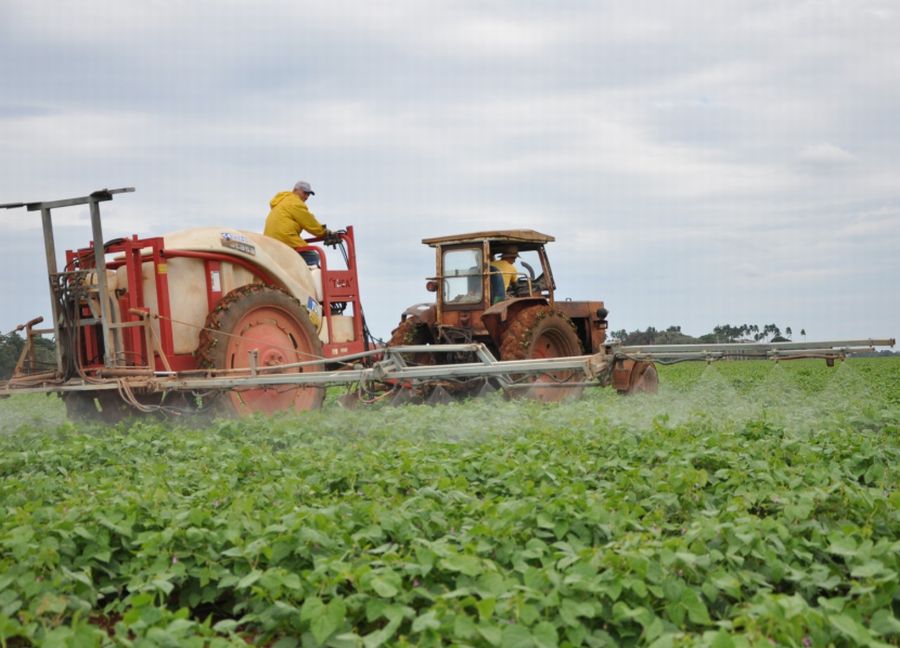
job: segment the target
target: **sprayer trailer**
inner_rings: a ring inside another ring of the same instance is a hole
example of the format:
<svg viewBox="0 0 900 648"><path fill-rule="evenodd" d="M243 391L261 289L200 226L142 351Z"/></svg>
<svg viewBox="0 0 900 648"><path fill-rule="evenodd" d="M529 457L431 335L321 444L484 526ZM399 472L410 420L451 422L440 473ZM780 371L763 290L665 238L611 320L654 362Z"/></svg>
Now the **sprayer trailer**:
<svg viewBox="0 0 900 648"><path fill-rule="evenodd" d="M104 240L99 205L133 189L123 187L65 200L9 205L5 208L21 207L41 213L52 307L52 327L37 331L34 321L26 326L29 344L33 335L52 333L56 341L56 367L34 374L26 352L5 392L33 384L62 394L70 414L88 413L99 406L109 414L125 410L128 404L147 408L187 406L187 400L202 400L222 413L238 414L311 409L321 404L325 390L318 385L191 395L143 385L144 378L156 376L201 376L223 371L239 373L253 362L264 368L316 361L292 370L296 374L326 369L337 357L369 349L359 296L353 227L338 231L331 240L310 239L305 250L317 253L318 265L309 265L289 246L258 233L227 228L192 228L157 237ZM63 269L57 267L52 218L53 209L81 205L89 206L93 239L89 247L66 251ZM332 267L322 243L341 249L343 266ZM117 390L98 389L113 384Z"/></svg>
<svg viewBox="0 0 900 648"><path fill-rule="evenodd" d="M607 343L607 311L602 302L558 302L544 246L552 237L527 230L487 232L425 240L437 250L437 271L427 285L439 295L435 303L409 308L386 349L376 347L366 326L359 293L353 227L344 228L327 240L313 237L302 250L315 252L319 263L310 266L293 248L258 233L228 228L194 228L156 237L104 240L99 205L134 189L122 187L64 200L0 205L41 213L52 309L52 326L40 329L41 317L22 325L27 341L12 378L0 384L0 397L20 393L58 393L73 417L115 420L135 411L179 413L201 410L232 416L319 408L328 385L345 385L365 400L396 396L433 399L447 393L500 388L507 393L552 401L574 396L587 386L612 386L622 393L656 390L657 378L653 363L744 357L790 358L818 356L832 362L858 350L894 345L893 338L821 342L657 347L628 347ZM93 237L88 247L66 251L63 269L57 265L52 219L55 208L88 205ZM491 256L504 244L533 257L519 262L527 270L500 289ZM39 367L35 360L35 339L52 334L56 342L55 367ZM330 259L325 247L341 251L337 264Z"/></svg>

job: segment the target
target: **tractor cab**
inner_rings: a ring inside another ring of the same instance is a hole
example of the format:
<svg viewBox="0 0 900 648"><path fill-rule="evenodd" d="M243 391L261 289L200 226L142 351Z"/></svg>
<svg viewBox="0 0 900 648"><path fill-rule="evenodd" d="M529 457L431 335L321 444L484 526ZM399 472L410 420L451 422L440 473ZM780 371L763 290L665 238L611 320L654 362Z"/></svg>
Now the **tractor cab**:
<svg viewBox="0 0 900 648"><path fill-rule="evenodd" d="M437 293L435 316L439 326L446 329L449 337L456 339L470 339L473 332L475 336L487 334L490 329L491 313L501 313L511 302L534 301L549 304L554 302L554 284L548 258L544 248L545 243L555 241L554 237L531 230L496 230L424 239L423 243L436 249L436 275L428 280L428 290ZM452 329L462 329L457 335L452 335Z"/></svg>
<svg viewBox="0 0 900 648"><path fill-rule="evenodd" d="M407 310L402 320L411 320L392 339L394 344L404 341L433 342L485 342L490 349L499 352L500 337L510 318L523 309L532 306L554 307L554 280L544 245L555 240L552 236L531 230L492 230L423 239L423 243L435 249L435 275L428 278L426 287L436 295L434 304L419 304ZM421 325L415 334L405 329Z"/></svg>

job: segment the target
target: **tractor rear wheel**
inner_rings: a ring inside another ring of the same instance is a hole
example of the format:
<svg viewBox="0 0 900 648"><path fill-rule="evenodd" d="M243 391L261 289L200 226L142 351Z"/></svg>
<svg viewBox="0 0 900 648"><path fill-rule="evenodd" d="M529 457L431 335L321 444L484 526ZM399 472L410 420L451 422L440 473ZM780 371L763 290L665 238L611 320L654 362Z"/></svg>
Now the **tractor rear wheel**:
<svg viewBox="0 0 900 648"><path fill-rule="evenodd" d="M500 352L501 361L576 356L583 353L581 342L571 319L551 306L542 305L527 308L517 313L502 336ZM569 382L580 382L585 379L576 371L559 371L533 376L521 377L521 382L527 381L532 384L531 388L510 390L513 396L525 394L530 398L549 402L578 397L583 391L583 385L564 385Z"/></svg>
<svg viewBox="0 0 900 648"><path fill-rule="evenodd" d="M297 300L283 291L258 284L252 284L237 288L224 297L208 316L197 351L200 367L234 371L230 375L249 375L251 351L257 351L257 366L261 369L283 365L322 359L322 344L304 306ZM216 410L222 414L244 416L256 413L270 414L281 411L299 412L320 407L325 395L324 386L283 386L234 389L222 393L216 403ZM318 364L300 368L296 367L282 370L277 373L303 373L322 370L323 366Z"/></svg>

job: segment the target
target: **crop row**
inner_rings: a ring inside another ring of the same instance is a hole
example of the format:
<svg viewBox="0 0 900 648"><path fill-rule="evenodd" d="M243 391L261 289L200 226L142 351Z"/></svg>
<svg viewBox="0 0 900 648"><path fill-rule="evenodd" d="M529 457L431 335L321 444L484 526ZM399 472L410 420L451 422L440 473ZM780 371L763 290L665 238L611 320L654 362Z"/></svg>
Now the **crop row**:
<svg viewBox="0 0 900 648"><path fill-rule="evenodd" d="M0 644L241 645L449 645L495 646L642 645L770 645L885 644L897 641L900 559L900 413L891 388L900 364L880 360L851 370L783 369L760 363L732 363L722 369L666 368L661 395L622 399L606 392L561 405L504 402L500 397L438 407L412 406L351 412L332 407L305 417L225 421L199 428L144 422L105 428L59 423L56 412L22 413L0 435Z"/></svg>

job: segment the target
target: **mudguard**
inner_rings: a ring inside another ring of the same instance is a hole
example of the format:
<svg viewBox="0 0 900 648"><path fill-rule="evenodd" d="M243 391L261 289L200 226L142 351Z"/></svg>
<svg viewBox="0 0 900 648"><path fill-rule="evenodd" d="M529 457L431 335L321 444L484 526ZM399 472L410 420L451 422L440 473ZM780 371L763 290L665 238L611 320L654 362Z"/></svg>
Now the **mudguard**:
<svg viewBox="0 0 900 648"><path fill-rule="evenodd" d="M541 296L529 296L525 297L518 297L507 299L493 305L484 311L481 318L483 324L495 342L499 341L500 334L504 326L510 315L514 315L524 308L535 305L544 305L549 304L549 300L545 297Z"/></svg>
<svg viewBox="0 0 900 648"><path fill-rule="evenodd" d="M401 316L401 321L412 319L426 325L429 329L433 328L436 322L436 304L432 303L420 303L411 306L404 310Z"/></svg>

